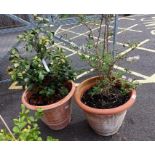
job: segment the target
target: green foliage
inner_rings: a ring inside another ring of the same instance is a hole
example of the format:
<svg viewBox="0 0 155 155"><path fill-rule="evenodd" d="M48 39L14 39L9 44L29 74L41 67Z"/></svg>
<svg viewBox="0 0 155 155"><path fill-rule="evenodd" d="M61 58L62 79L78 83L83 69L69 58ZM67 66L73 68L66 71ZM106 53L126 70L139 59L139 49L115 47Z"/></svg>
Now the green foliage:
<svg viewBox="0 0 155 155"><path fill-rule="evenodd" d="M99 23L98 37L95 38L94 35L93 31L91 27L92 23L91 23L84 18L84 16L81 16L80 19L82 23L83 24L87 27L90 32L89 33L87 39L88 40L87 45L83 48L83 52L79 52L79 54L82 60L86 61L93 68L94 68L100 78L101 79L97 81L96 87L95 85L90 93L91 95L100 94L104 94L105 96L109 96L113 94L114 93L113 88L117 85L119 85L121 94L125 95L132 91L131 90L136 88L137 84L134 80L130 80L130 81L127 80L122 78L123 75L125 75L130 72L128 69L123 70L125 71L120 71L115 69L115 65L121 60L127 57L127 54L119 54L114 57L113 58L112 53L113 52L109 51L109 43L108 38L109 40L109 35L111 35L111 31L109 27L110 20L112 16L110 15L101 15L101 17L98 22ZM137 44L131 43L133 44L128 44L128 45L131 49L132 50L136 48ZM105 25L104 30L100 29L102 28L103 20ZM104 38L102 42L98 42L102 38L100 37Z"/></svg>
<svg viewBox="0 0 155 155"><path fill-rule="evenodd" d="M30 111L27 109L25 107L22 103L21 106L21 111L18 118L17 118L13 120L14 126L12 130L13 134L12 136L10 133L8 133L6 129L1 129L0 134L0 141L33 141L42 141L41 133L39 129L38 123L37 123L40 118L41 118L42 114L43 114L41 109L39 109L35 112L34 116L30 115ZM48 135L47 140L57 140L53 138L49 136Z"/></svg>
<svg viewBox="0 0 155 155"><path fill-rule="evenodd" d="M113 89L117 84L121 83L121 88L120 86L121 92L124 95L128 93L137 86L137 83L133 81L127 81L126 79L122 79L122 76L130 71L126 70L124 72L120 71L114 69L114 65L120 60L124 58L124 56L116 56L114 59L110 53L104 53L102 56L91 54L89 56L84 54L80 54L81 59L89 63L89 65L97 71L99 77L100 75L101 79L102 80L97 81L97 85L92 89L92 95L102 93L108 96L112 93L113 93Z"/></svg>
<svg viewBox="0 0 155 155"><path fill-rule="evenodd" d="M72 68L69 61L65 56L64 52L59 48L54 45L54 32L52 32L50 27L46 20L40 17L36 17L37 24L35 29L26 32L21 35L18 36L19 41L23 43L25 48L28 53L34 53L34 56L27 58L20 55L20 51L16 48L11 49L10 58L11 65L8 70L11 77L12 81L17 81L19 85L23 86L23 88L27 88L28 90L36 93L37 94L41 95L41 96L50 100L54 94L60 92L60 96L64 96L69 92L65 90L65 85L68 80L73 80L75 77L75 73ZM45 63L42 62L44 61Z"/></svg>

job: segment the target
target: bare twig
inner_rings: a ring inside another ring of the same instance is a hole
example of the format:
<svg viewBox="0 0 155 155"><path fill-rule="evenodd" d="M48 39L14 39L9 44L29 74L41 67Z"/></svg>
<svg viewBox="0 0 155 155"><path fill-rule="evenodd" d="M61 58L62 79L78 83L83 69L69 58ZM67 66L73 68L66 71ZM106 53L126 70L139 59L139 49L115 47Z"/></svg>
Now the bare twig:
<svg viewBox="0 0 155 155"><path fill-rule="evenodd" d="M109 32L109 15L104 15L105 19L105 23L104 36L103 46L103 50L104 52L108 52L108 46Z"/></svg>
<svg viewBox="0 0 155 155"><path fill-rule="evenodd" d="M87 23L83 22L82 24L84 24L90 32L91 35L93 40L94 48L95 46L95 39L93 34L93 30L89 27Z"/></svg>
<svg viewBox="0 0 155 155"><path fill-rule="evenodd" d="M97 49L98 51L98 46L100 37L101 35L102 25L104 17L104 15L101 15L101 18L99 28L99 32L98 30L99 33L97 39L96 46L95 46Z"/></svg>

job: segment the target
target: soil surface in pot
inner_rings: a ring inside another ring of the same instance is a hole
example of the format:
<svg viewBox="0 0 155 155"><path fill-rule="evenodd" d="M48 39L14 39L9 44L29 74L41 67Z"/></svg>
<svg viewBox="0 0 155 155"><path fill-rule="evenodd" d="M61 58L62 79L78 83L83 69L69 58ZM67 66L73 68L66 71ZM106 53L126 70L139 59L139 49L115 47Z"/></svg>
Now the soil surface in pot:
<svg viewBox="0 0 155 155"><path fill-rule="evenodd" d="M65 97L65 96L60 95L60 92L59 91L55 91L57 92L49 98L47 98L43 97L36 93L31 93L31 95L30 95L28 100L29 102L29 104L36 106L43 106L53 104L59 101ZM68 91L69 93L71 89L69 85L65 87L69 90Z"/></svg>
<svg viewBox="0 0 155 155"><path fill-rule="evenodd" d="M113 91L111 95L107 96L103 94L100 94L90 95L92 91L93 87L92 88L86 91L82 97L82 99L81 99L83 103L91 107L101 109L108 109L117 107L124 104L125 103L130 99L131 95L131 93L130 93L126 95L122 95L119 88L115 87L114 86Z"/></svg>

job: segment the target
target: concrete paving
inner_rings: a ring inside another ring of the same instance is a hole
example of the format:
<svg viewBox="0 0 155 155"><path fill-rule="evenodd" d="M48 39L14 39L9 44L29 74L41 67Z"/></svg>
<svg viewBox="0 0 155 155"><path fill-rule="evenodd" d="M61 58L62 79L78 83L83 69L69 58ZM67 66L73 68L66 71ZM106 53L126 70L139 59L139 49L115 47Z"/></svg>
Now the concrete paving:
<svg viewBox="0 0 155 155"><path fill-rule="evenodd" d="M131 75L127 75L138 80L141 84L137 90L137 100L135 105L129 110L127 114L124 122L118 133L112 136L105 137L97 135L89 126L82 111L77 106L74 101L74 98L72 101L72 121L68 127L60 131L52 131L40 121L39 123L42 133L43 137L50 135L63 141L86 141L121 141L132 140L130 141L138 140L142 141L151 140L155 140L155 94L154 96L155 88L155 43L155 15L133 15L125 17L119 17L118 27L117 44L116 48L118 53L125 52L127 51L129 56L133 56L140 55L140 60L135 63L127 63L125 60L118 64L119 67L132 69ZM5 83L0 85L0 112L11 129L12 125L12 119L18 116L21 100L21 96L22 92L19 90L7 90L11 83ZM67 26L60 29L59 34L67 35L68 38L79 46L83 45L86 41L87 30L81 25L77 25L71 27ZM60 43L63 48L68 58L72 60L72 65L77 69L81 69L87 70L91 68L88 65L80 60L76 52ZM4 63L5 57L7 61L7 58L5 52L7 52L7 48L0 51L0 54L3 59L0 61L2 65L0 65L3 70L1 71L4 75L4 68L6 68L8 64L6 61ZM136 42L140 45L132 52L128 47L123 48L122 43ZM93 71L84 75L82 73L76 81L76 82L80 82L87 78L96 75ZM4 38L0 36L0 41L1 43ZM14 35L12 35L12 42L14 42ZM0 48L4 48L2 43L0 44ZM6 73L3 79L8 77ZM0 128L4 127L0 122ZM11 33L7 38L11 37ZM4 45L8 45L6 42Z"/></svg>

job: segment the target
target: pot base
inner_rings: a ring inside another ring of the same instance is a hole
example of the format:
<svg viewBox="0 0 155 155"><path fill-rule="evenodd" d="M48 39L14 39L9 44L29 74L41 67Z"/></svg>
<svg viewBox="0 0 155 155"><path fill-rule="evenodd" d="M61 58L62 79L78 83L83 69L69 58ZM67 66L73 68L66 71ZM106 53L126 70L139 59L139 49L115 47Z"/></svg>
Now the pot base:
<svg viewBox="0 0 155 155"><path fill-rule="evenodd" d="M87 79L80 84L79 84L75 92L74 97L75 95L75 100L78 105L85 113L89 124L93 130L95 130L96 133L103 136L109 136L114 134L117 133L122 124L126 114L127 110L135 103L136 97L136 91L134 90L131 91L131 95L128 101L125 103L117 107L108 109L101 109L90 107L85 104L81 101L81 99L85 92L92 88L96 83L99 80L101 80L101 77L98 76Z"/></svg>
<svg viewBox="0 0 155 155"><path fill-rule="evenodd" d="M48 123L42 119L41 119L50 129L55 130L59 130L63 129L68 126L69 123L70 125L71 120L71 116L70 114L69 118L68 118L64 120L62 121L64 122L54 123L56 124L52 123Z"/></svg>
<svg viewBox="0 0 155 155"><path fill-rule="evenodd" d="M110 115L96 115L88 114L87 112L86 116L89 124L94 131L98 134L104 136L108 136L116 134L121 126L124 119L127 111L125 111L118 114Z"/></svg>
<svg viewBox="0 0 155 155"><path fill-rule="evenodd" d="M56 108L48 110L44 110L42 120L50 129L56 130L60 130L64 128L70 123L71 119L71 112L72 114L71 105L71 100L69 100L69 101L62 105Z"/></svg>
<svg viewBox="0 0 155 155"><path fill-rule="evenodd" d="M71 100L75 90L75 86L74 82L70 81L69 80L70 86L70 91L67 96L66 96L58 102L43 106L36 106L29 104L29 99L31 94L32 93L26 90L23 94L22 97L22 101L25 106L29 109L34 110L36 110L40 108L43 110L43 114L42 118L41 118L44 123L50 128L54 130L60 130L64 128L70 123L71 119L71 112L72 114L71 105Z"/></svg>
<svg viewBox="0 0 155 155"><path fill-rule="evenodd" d="M96 134L103 136L111 136L115 134L119 131L119 128L114 131L112 132L103 133L105 132L99 132L94 130Z"/></svg>

